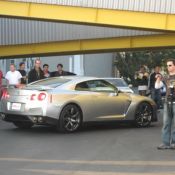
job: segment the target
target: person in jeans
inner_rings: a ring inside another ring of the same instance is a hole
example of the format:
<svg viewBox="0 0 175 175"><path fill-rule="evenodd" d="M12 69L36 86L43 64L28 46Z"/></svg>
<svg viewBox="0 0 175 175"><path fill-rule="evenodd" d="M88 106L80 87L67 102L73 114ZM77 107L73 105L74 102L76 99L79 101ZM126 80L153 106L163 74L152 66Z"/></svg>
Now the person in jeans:
<svg viewBox="0 0 175 175"><path fill-rule="evenodd" d="M166 85L166 89L167 89L165 101L164 106L163 118L162 137L162 144L160 144L157 148L162 150L167 149L175 149L175 100L172 98L175 97L175 59L170 59L166 62L167 64L168 76L163 78L162 80L161 76L158 76L155 83L155 88L158 89L162 87L163 85L163 80Z"/></svg>
<svg viewBox="0 0 175 175"><path fill-rule="evenodd" d="M160 72L161 68L159 66L155 66L154 68L154 72L152 73L151 74L149 78L149 88L151 93L151 97L155 102L157 105L157 109L161 109L163 108L162 103L161 88L157 89L155 87L155 83L158 76L159 78L159 75L162 76Z"/></svg>

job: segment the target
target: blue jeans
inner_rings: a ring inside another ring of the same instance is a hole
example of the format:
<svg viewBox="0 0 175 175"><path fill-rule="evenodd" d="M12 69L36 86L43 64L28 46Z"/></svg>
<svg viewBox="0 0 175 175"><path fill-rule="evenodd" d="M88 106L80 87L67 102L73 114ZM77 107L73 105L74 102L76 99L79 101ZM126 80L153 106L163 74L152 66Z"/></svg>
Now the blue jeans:
<svg viewBox="0 0 175 175"><path fill-rule="evenodd" d="M160 108L162 105L162 98L160 89L157 89L151 88L151 97L155 102L157 105L157 109L161 109Z"/></svg>
<svg viewBox="0 0 175 175"><path fill-rule="evenodd" d="M175 116L175 105L173 102L173 117L170 111L168 110L167 103L164 104L163 120L162 136L162 142L166 145L175 144L175 118L174 120Z"/></svg>

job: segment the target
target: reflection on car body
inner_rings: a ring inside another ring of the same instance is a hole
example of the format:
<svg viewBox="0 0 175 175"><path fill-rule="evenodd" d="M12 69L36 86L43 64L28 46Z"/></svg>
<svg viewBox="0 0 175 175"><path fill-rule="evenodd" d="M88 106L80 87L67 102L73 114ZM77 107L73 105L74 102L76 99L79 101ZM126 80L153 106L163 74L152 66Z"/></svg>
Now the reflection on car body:
<svg viewBox="0 0 175 175"><path fill-rule="evenodd" d="M20 128L31 128L34 124L43 125L48 125L56 126L61 132L72 132L78 130L84 122L97 121L116 121L120 120L125 121L132 121L138 126L149 126L152 121L157 121L156 108L154 101L149 98L134 94L124 93L120 93L117 88L108 82L102 79L91 77L65 76L67 77L58 77L45 79L34 82L21 89L15 88L8 88L3 91L1 107L1 115L4 121L15 123L13 124Z"/></svg>
<svg viewBox="0 0 175 175"><path fill-rule="evenodd" d="M118 88L121 92L134 93L134 92L125 81L124 79L120 78L115 78L110 77L106 78L102 78L111 83Z"/></svg>

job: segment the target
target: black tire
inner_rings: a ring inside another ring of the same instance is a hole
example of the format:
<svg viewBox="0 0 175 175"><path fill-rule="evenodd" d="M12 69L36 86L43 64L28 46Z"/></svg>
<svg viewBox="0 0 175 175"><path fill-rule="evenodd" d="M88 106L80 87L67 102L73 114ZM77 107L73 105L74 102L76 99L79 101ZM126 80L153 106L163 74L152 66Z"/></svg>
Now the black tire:
<svg viewBox="0 0 175 175"><path fill-rule="evenodd" d="M13 124L17 127L21 129L30 129L33 125L33 123L29 122L13 122Z"/></svg>
<svg viewBox="0 0 175 175"><path fill-rule="evenodd" d="M81 111L78 106L73 104L68 104L70 105L65 106L62 111L59 118L58 129L60 132L64 132L69 133L77 131L80 127L82 123L82 115Z"/></svg>
<svg viewBox="0 0 175 175"><path fill-rule="evenodd" d="M139 104L136 110L135 117L135 125L138 127L146 127L150 126L152 120L153 114L153 110L150 104L145 102L143 102Z"/></svg>

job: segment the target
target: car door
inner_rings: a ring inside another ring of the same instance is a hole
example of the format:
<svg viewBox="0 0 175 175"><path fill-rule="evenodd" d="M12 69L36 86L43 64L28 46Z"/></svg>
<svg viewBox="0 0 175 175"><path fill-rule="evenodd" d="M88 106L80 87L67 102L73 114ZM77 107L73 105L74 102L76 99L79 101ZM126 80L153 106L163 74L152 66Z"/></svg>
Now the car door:
<svg viewBox="0 0 175 175"><path fill-rule="evenodd" d="M95 92L92 96L95 106L95 116L94 120L116 120L120 119L125 118L125 114L131 102L129 96L126 94L122 93L118 93L116 88L112 85L104 80L94 80L87 82L87 83L89 87L90 91Z"/></svg>
<svg viewBox="0 0 175 175"><path fill-rule="evenodd" d="M96 92L91 91L89 87L88 86L87 81L83 81L85 82L78 83L75 87L76 92L77 91L79 95L77 96L77 100L79 104L80 105L83 112L83 120L86 121L93 121L96 116L96 101L94 100L97 95L98 97L98 93Z"/></svg>

